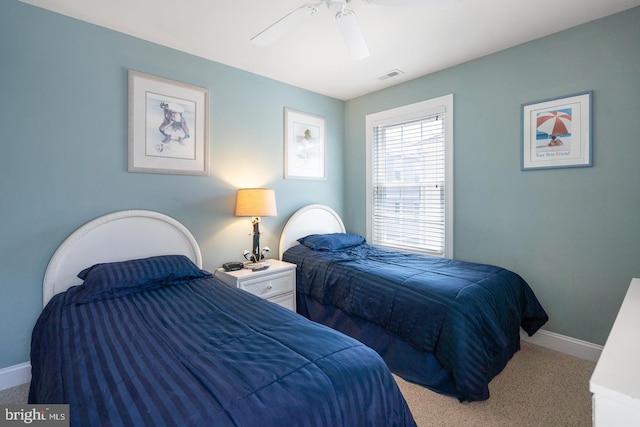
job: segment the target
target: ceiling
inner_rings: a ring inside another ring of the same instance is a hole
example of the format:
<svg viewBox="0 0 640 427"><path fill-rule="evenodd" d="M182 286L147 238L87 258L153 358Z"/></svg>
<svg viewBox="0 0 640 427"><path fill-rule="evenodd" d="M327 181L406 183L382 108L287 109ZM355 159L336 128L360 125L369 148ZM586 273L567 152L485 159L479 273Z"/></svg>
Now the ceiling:
<svg viewBox="0 0 640 427"><path fill-rule="evenodd" d="M361 60L350 59L335 21L327 7L321 6L317 13L267 47L254 46L250 41L252 37L285 15L311 0L108 0L21 0L21 1L91 23L328 96L346 100L434 72L513 46L640 5L639 0L424 0L424 6L408 8L371 5L362 0L349 0L348 7L356 12L370 51L370 56ZM403 71L398 76L380 80L393 69Z"/></svg>

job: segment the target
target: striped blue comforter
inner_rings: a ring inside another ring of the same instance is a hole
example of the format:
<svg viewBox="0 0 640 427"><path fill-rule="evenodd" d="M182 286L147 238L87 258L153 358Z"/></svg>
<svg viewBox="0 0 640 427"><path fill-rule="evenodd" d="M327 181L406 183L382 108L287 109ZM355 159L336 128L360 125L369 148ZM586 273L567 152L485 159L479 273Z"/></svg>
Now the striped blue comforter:
<svg viewBox="0 0 640 427"><path fill-rule="evenodd" d="M71 425L84 426L414 426L413 418L388 368L376 353L355 340L245 292L225 286L212 276L178 285L163 286L87 303L77 303L78 286L54 297L43 311L33 331L31 361L33 375L29 403L69 403Z"/></svg>
<svg viewBox="0 0 640 427"><path fill-rule="evenodd" d="M519 334L520 326L531 335L537 331L549 318L529 286L519 275L499 267L383 249L365 243L339 250L313 250L301 244L288 249L283 259L298 265L297 284L299 298L309 298L317 309L317 318L330 319L338 325L340 316L346 316L358 322L362 319L383 328L386 333L407 343L421 352L434 354L439 364L449 373L452 384L434 384L417 379L422 377L419 371L409 379L464 400L483 400L489 397L488 384L520 347ZM335 307L335 315L327 316L327 311ZM309 317L315 321L316 315L310 308ZM364 342L376 348L377 342ZM393 371L395 365L387 360Z"/></svg>

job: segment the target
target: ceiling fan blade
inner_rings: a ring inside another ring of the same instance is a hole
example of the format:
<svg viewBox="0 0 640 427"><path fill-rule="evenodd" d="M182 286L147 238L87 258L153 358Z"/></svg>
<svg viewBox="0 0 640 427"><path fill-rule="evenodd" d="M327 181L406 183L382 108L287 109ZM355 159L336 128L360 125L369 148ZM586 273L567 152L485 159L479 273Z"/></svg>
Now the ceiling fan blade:
<svg viewBox="0 0 640 427"><path fill-rule="evenodd" d="M318 8L316 4L306 4L288 14L252 38L251 41L254 45L261 46L266 46L274 42L280 37L291 30L305 20L317 12Z"/></svg>
<svg viewBox="0 0 640 427"><path fill-rule="evenodd" d="M348 9L345 9L336 14L336 21L341 32L349 54L352 59L362 59L369 56L369 50L365 39L356 16L354 12Z"/></svg>

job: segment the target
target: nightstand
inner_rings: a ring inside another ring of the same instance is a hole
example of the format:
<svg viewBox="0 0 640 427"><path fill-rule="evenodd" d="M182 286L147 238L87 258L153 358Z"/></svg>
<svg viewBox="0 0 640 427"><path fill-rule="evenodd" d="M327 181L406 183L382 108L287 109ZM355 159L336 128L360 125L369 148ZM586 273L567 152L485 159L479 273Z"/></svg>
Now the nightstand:
<svg viewBox="0 0 640 427"><path fill-rule="evenodd" d="M239 288L265 299L278 304L295 312L296 308L296 265L289 263L273 259L268 259L269 268L265 270L255 271L248 269L244 269L233 271L226 271L222 268L218 268L215 272L215 276L230 286Z"/></svg>

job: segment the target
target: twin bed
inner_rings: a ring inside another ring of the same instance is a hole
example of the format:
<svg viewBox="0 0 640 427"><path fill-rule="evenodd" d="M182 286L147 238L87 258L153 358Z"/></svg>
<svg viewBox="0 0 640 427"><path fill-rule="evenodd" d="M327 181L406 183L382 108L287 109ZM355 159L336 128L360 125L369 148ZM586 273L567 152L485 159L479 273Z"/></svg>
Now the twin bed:
<svg viewBox="0 0 640 427"><path fill-rule="evenodd" d="M297 265L297 311L312 320L329 326L359 340L378 352L393 372L410 381L427 387L435 391L469 401L484 400L489 397L488 384L504 367L520 346L520 327L532 336L549 318L527 283L515 273L502 268L380 248L367 244L361 236L346 233L342 220L330 207L315 204L307 206L294 213L284 227L280 242L280 253L283 260Z"/></svg>
<svg viewBox="0 0 640 427"><path fill-rule="evenodd" d="M488 384L520 347L519 328L533 335L548 319L531 289L517 274L498 267L385 250L368 245L361 236L346 233L341 219L330 207L311 204L294 213L285 226L280 241L280 256L297 267L297 314L238 289L227 286L202 269L202 257L196 240L182 224L164 214L148 211L122 211L100 217L79 228L61 244L48 265L43 284L44 309L32 332L30 403L69 403L71 425L210 425L409 426L416 425L390 371L440 393L471 401L488 399Z"/></svg>
<svg viewBox="0 0 640 427"><path fill-rule="evenodd" d="M184 226L168 216L148 211L123 211L101 217L77 229L55 252L46 271L43 289L44 309L33 330L31 351L32 377L29 403L69 403L71 425L112 426L124 425L307 426L415 426L415 422L388 368L376 352L351 338L241 290L227 286L202 269L202 258L196 241Z"/></svg>

